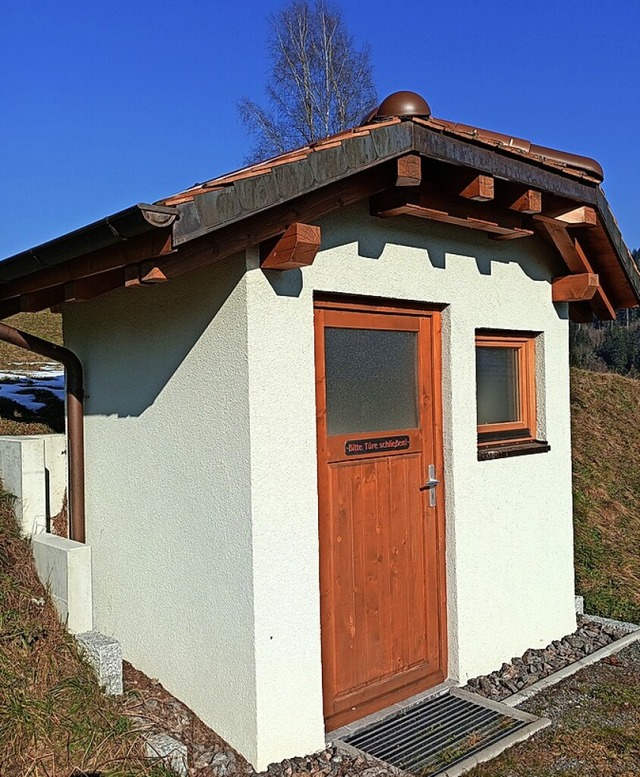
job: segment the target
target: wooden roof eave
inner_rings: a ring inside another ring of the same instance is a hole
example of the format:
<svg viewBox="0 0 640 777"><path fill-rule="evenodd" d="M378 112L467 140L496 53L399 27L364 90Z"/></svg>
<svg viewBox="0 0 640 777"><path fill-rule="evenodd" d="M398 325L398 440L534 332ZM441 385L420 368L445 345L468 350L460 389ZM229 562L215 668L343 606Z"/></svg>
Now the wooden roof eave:
<svg viewBox="0 0 640 777"><path fill-rule="evenodd" d="M544 167L532 160L443 134L410 121L389 124L366 134L349 137L348 141L273 168L269 173L241 179L224 188L208 189L171 210L180 214L171 227L171 241L158 247L157 240L145 257L141 251L120 251L111 267L107 257L103 263L95 263L93 253L62 266L46 282L75 281L62 295L58 287L57 301L89 298L121 285L129 286L163 281L220 260L249 246L280 236L293 222L312 222L345 205L365 199L396 185L390 161L412 154L519 184L553 197L593 206L599 215L598 225L584 234L585 245L607 258L607 267L597 267L603 287L617 306L635 306L640 299L640 278L600 187ZM56 304L55 297L39 280L45 281L51 273L47 269L0 288L0 315L9 315L15 308L33 310ZM84 278L83 272L97 277Z"/></svg>
<svg viewBox="0 0 640 777"><path fill-rule="evenodd" d="M387 125L365 135L349 137L348 141L273 169L268 174L239 180L234 185L200 194L178 206L181 216L174 229L174 243L176 247L263 212L345 178L411 152L415 152L425 157L468 168L596 208L603 228L615 253L620 272L611 266L607 280L615 287L622 281L629 287L626 293L616 293L612 295L620 307L640 304L640 279L602 191L598 185L546 167L542 161L516 156L509 151L456 138L410 121Z"/></svg>
<svg viewBox="0 0 640 777"><path fill-rule="evenodd" d="M347 141L282 165L273 167L269 173L237 180L233 185L220 189L205 191L178 205L180 217L174 228L174 243L176 247L212 232L309 194L317 190L394 159L412 150L412 126L409 121L387 125L365 135L353 136Z"/></svg>

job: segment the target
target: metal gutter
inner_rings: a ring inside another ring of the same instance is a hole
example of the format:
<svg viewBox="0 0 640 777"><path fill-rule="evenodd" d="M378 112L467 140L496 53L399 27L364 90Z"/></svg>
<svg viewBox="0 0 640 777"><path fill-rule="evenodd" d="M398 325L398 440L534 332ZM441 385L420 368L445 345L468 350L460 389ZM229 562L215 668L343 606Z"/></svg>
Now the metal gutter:
<svg viewBox="0 0 640 777"><path fill-rule="evenodd" d="M174 207L140 203L74 231L8 258L0 261L0 283L6 283L34 273L45 268L55 266L100 249L109 247L159 228L171 226L179 214L178 209Z"/></svg>
<svg viewBox="0 0 640 777"><path fill-rule="evenodd" d="M68 479L69 527L69 535L71 539L81 543L85 543L85 488L84 465L84 431L83 404L84 394L82 365L78 357L70 350L0 322L0 339L25 350L39 354L63 364L65 368L65 382L67 417L67 436L69 471Z"/></svg>

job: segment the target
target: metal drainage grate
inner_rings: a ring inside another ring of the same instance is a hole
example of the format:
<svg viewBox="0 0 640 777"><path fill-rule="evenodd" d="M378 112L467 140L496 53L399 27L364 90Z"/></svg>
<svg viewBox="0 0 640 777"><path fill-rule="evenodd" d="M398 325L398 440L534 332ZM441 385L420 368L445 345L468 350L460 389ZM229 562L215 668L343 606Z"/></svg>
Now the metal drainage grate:
<svg viewBox="0 0 640 777"><path fill-rule="evenodd" d="M344 743L401 769L426 777L437 774L474 756L502 740L508 740L503 747L496 747L496 752L487 757L495 755L515 740L524 738L550 722L497 703L489 701L457 689L452 689L441 695L428 698L390 717L371 724L341 739Z"/></svg>

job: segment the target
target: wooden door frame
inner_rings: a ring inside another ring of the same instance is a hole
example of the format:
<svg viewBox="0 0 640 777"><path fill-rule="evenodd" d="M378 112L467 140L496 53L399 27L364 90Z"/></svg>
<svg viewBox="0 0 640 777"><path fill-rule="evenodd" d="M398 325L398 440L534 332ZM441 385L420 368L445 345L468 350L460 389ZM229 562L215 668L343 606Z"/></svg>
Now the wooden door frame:
<svg viewBox="0 0 640 777"><path fill-rule="evenodd" d="M326 398L323 390L325 379L324 349L318 347L318 338L323 335L324 321L322 316L317 315L318 310L340 311L348 313L417 316L430 327L431 339L431 363L419 356L422 385L430 390L430 401L426 419L421 413L422 427L427 419L431 425L433 436L433 455L437 476L440 480L435 518L437 543L436 553L437 601L439 636L439 653L443 680L448 678L448 642L446 556L446 508L444 494L444 453L442 393L442 343L441 306L430 306L422 303L382 300L377 298L347 297L335 295L324 295L314 298L314 348L317 416L316 420L319 506L319 545L320 593L322 599L323 581L332 579L333 573L330 554L322 554L324 532L329 524L328 501L322 499L323 488L327 487L328 474L326 464L327 453L326 446L327 435L320 430L326 430ZM432 687L433 682L420 679L359 706L358 716L362 717ZM321 606L321 626L322 656L326 654L325 642L327 638L323 612ZM322 670L325 710L329 683L324 665ZM338 715L330 730L342 725Z"/></svg>

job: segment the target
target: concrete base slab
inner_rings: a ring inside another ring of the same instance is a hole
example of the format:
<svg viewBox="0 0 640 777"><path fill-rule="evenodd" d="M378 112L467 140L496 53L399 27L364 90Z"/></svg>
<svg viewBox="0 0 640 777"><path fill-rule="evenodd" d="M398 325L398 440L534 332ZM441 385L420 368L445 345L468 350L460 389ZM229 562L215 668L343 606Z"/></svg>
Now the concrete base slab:
<svg viewBox="0 0 640 777"><path fill-rule="evenodd" d="M92 616L91 546L50 534L35 534L32 539L32 546L37 572L44 585L50 589L53 601L62 621L66 623L68 630L73 633L92 631Z"/></svg>
<svg viewBox="0 0 640 777"><path fill-rule="evenodd" d="M104 688L106 695L121 695L123 691L122 656L122 649L120 643L115 639L102 634L95 630L75 635L77 640L90 664L96 673L99 684Z"/></svg>
<svg viewBox="0 0 640 777"><path fill-rule="evenodd" d="M628 622L620 621L609 618L588 614L584 614L584 618L588 620L618 629L623 632L630 633L640 629L640 625Z"/></svg>
<svg viewBox="0 0 640 777"><path fill-rule="evenodd" d="M347 737L369 726L374 723L387 719L403 709L407 708L431 698L447 693L457 685L452 681L448 680L441 684L389 706L330 732L327 735L327 746L338 740L342 741Z"/></svg>

